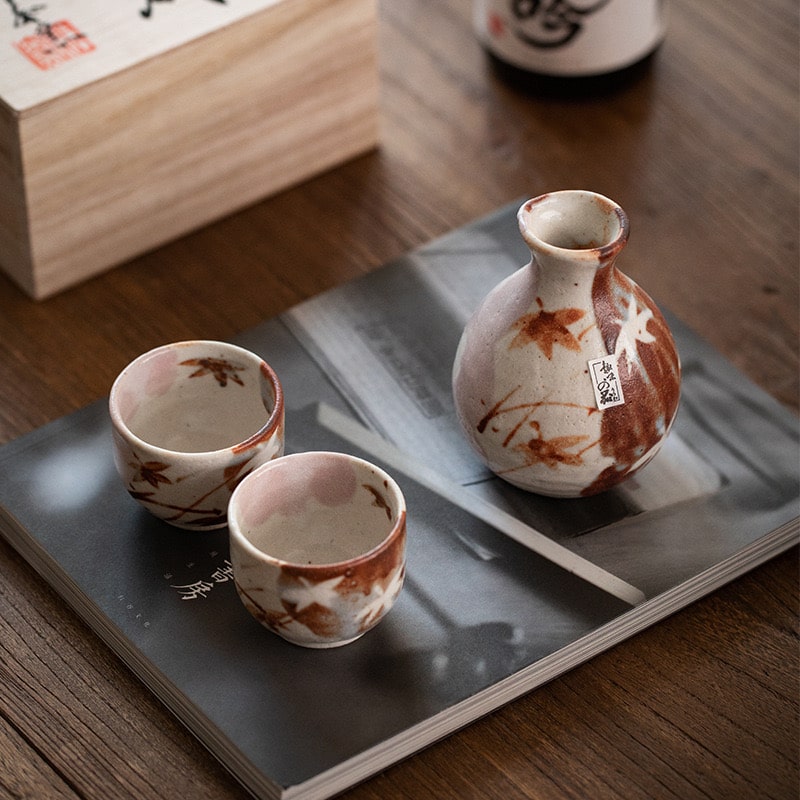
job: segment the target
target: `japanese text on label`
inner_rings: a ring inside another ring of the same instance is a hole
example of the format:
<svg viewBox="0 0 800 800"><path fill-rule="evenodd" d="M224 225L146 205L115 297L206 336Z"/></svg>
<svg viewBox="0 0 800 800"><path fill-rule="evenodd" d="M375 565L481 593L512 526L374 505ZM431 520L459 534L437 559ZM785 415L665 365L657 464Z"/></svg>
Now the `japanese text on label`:
<svg viewBox="0 0 800 800"><path fill-rule="evenodd" d="M600 410L624 404L624 399L617 366L617 359L615 355L609 355L588 361L588 365L597 406Z"/></svg>

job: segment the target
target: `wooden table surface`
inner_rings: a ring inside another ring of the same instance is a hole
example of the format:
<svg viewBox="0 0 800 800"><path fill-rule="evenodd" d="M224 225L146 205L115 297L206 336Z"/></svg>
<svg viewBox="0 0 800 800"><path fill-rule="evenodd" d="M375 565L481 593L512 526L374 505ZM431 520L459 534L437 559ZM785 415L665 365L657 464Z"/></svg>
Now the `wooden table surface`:
<svg viewBox="0 0 800 800"><path fill-rule="evenodd" d="M620 266L789 409L798 412L798 10L795 0L672 0L668 37L648 75L614 96L578 101L528 98L495 79L471 30L469 3L458 0L382 0L380 11L382 145L378 150L37 305L0 277L0 442L14 438L107 394L114 376L135 355L159 343L185 338L229 338L309 296L368 270L519 197L562 188L590 188L616 199L630 215L633 234ZM408 798L793 798L798 796L798 554L795 548L673 617L347 793L348 800ZM241 798L246 794L135 679L9 546L0 543L0 796L43 798Z"/></svg>

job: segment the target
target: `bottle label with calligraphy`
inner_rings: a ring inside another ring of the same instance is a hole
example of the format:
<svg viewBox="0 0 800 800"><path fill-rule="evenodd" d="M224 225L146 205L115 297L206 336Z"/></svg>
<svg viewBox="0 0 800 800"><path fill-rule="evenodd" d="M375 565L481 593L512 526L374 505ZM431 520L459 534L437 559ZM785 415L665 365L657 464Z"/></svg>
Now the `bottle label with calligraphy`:
<svg viewBox="0 0 800 800"><path fill-rule="evenodd" d="M617 357L612 354L588 361L589 372L591 377L597 408L600 410L624 404L624 399L617 366Z"/></svg>
<svg viewBox="0 0 800 800"><path fill-rule="evenodd" d="M665 31L665 0L543 0L539 2L522 2L518 0L473 0L474 25L478 38L492 54L506 63L537 74L565 77L598 76L628 67L651 53L663 39Z"/></svg>

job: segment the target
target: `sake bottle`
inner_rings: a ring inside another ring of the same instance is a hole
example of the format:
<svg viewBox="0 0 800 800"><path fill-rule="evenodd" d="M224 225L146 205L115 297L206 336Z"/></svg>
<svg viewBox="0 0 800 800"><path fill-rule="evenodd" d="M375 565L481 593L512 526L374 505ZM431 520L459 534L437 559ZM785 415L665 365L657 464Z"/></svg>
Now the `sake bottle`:
<svg viewBox="0 0 800 800"><path fill-rule="evenodd" d="M473 13L476 35L486 50L495 69L500 76L517 86L537 93L556 94L588 94L602 92L626 85L645 71L665 36L666 22L665 0L474 0Z"/></svg>

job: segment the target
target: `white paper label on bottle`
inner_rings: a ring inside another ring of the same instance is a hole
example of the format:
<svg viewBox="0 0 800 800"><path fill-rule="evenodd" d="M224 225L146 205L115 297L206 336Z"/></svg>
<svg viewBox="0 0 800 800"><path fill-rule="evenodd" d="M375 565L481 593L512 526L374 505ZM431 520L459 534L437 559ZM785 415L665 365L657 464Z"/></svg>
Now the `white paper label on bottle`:
<svg viewBox="0 0 800 800"><path fill-rule="evenodd" d="M624 404L624 398L618 372L616 355L608 355L588 361L588 365L595 397L597 408L601 410Z"/></svg>

